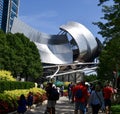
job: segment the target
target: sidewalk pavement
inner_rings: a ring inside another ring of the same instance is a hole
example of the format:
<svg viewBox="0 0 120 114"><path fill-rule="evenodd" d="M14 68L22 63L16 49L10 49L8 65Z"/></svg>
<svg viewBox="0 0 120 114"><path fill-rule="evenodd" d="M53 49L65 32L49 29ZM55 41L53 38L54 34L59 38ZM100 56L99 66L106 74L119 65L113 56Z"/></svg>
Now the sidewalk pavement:
<svg viewBox="0 0 120 114"><path fill-rule="evenodd" d="M56 106L56 114L74 114L74 103L70 103L68 99L68 97L62 96L64 97L59 97L61 98L57 101ZM34 106L33 104L33 108L31 110L27 110L25 114L44 114L46 107L47 101L45 101L41 104L43 105ZM91 108L88 108L88 112L85 114L93 114L91 112ZM106 114L101 112L100 112L99 114Z"/></svg>
<svg viewBox="0 0 120 114"><path fill-rule="evenodd" d="M63 96L64 97L59 97L61 98L57 101L56 106L56 114L74 114L74 104L70 103L67 97ZM42 105L36 106L36 107L32 109L27 111L25 114L44 114L46 107L47 101L45 101Z"/></svg>

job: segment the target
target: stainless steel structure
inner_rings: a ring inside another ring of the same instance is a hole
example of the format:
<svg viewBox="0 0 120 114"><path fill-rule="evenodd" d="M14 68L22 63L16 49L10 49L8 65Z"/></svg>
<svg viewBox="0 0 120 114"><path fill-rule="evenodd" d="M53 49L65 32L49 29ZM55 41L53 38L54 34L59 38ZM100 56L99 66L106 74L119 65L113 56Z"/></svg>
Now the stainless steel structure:
<svg viewBox="0 0 120 114"><path fill-rule="evenodd" d="M76 22L70 22L65 25L63 25L59 28L62 30L70 34L71 38L72 37L70 42L73 47L76 47L75 50L77 49L79 54L78 57L80 58L77 58L79 62L80 61L89 61L89 60L95 53L98 45L95 38L94 37L90 31L85 27L81 24Z"/></svg>
<svg viewBox="0 0 120 114"><path fill-rule="evenodd" d="M11 33L22 33L32 41L35 43L39 51L41 58L42 63L53 64L67 64L74 63L74 61L82 61L86 62L87 61L94 61L92 60L96 57L96 53L98 53L97 49L98 51L99 46L97 41L89 30L79 23L75 22L71 22L65 25L62 25L60 28L61 31L56 35L49 35L45 33L42 33L32 28L17 18L15 18L13 24L11 31Z"/></svg>

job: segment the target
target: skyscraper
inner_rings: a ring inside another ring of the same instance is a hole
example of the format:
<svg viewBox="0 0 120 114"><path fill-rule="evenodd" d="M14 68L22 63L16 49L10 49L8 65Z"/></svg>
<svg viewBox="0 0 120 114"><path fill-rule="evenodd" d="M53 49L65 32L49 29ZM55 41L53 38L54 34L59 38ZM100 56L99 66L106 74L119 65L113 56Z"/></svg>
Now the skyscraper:
<svg viewBox="0 0 120 114"><path fill-rule="evenodd" d="M1 29L5 32L10 32L11 30L11 29L13 22L14 17L17 17L18 16L18 12L19 2L21 0L0 0L0 29Z"/></svg>

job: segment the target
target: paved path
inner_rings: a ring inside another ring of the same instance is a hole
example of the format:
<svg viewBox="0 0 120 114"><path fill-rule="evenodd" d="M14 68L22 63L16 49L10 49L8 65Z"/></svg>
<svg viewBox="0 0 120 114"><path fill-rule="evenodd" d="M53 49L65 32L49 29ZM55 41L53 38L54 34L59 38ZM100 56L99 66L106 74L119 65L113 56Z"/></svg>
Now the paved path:
<svg viewBox="0 0 120 114"><path fill-rule="evenodd" d="M56 108L56 114L73 114L74 110L74 104L69 103L68 98L66 97L59 97L61 98L57 101ZM40 105L33 109L27 111L25 114L44 114L46 107L46 101L41 105Z"/></svg>
<svg viewBox="0 0 120 114"><path fill-rule="evenodd" d="M56 108L56 114L74 114L74 104L73 104L69 102L67 97L59 97L61 98L57 101ZM32 109L27 111L25 114L44 114L44 112L46 108L46 100L43 104L36 107ZM87 114L91 114L91 110L90 107L87 113ZM100 112L99 114L104 114Z"/></svg>

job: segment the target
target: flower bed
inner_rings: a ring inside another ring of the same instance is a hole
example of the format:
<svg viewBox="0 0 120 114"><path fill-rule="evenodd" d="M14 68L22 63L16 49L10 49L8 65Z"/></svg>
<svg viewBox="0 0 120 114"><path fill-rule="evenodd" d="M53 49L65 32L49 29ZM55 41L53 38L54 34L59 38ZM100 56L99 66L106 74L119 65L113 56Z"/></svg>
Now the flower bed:
<svg viewBox="0 0 120 114"><path fill-rule="evenodd" d="M22 95L23 93L26 97L26 99L29 92L30 91L34 92L33 93L33 99L34 99L33 103L36 104L41 102L41 103L45 100L47 99L45 92L45 91L39 88L32 88L34 89L26 90L23 92L23 90L18 90L17 89L17 93L15 89L15 92L11 91L7 91L3 93L0 94L0 114L7 114L16 110L18 106L17 101L18 100L20 95L21 95L21 91L22 91Z"/></svg>

